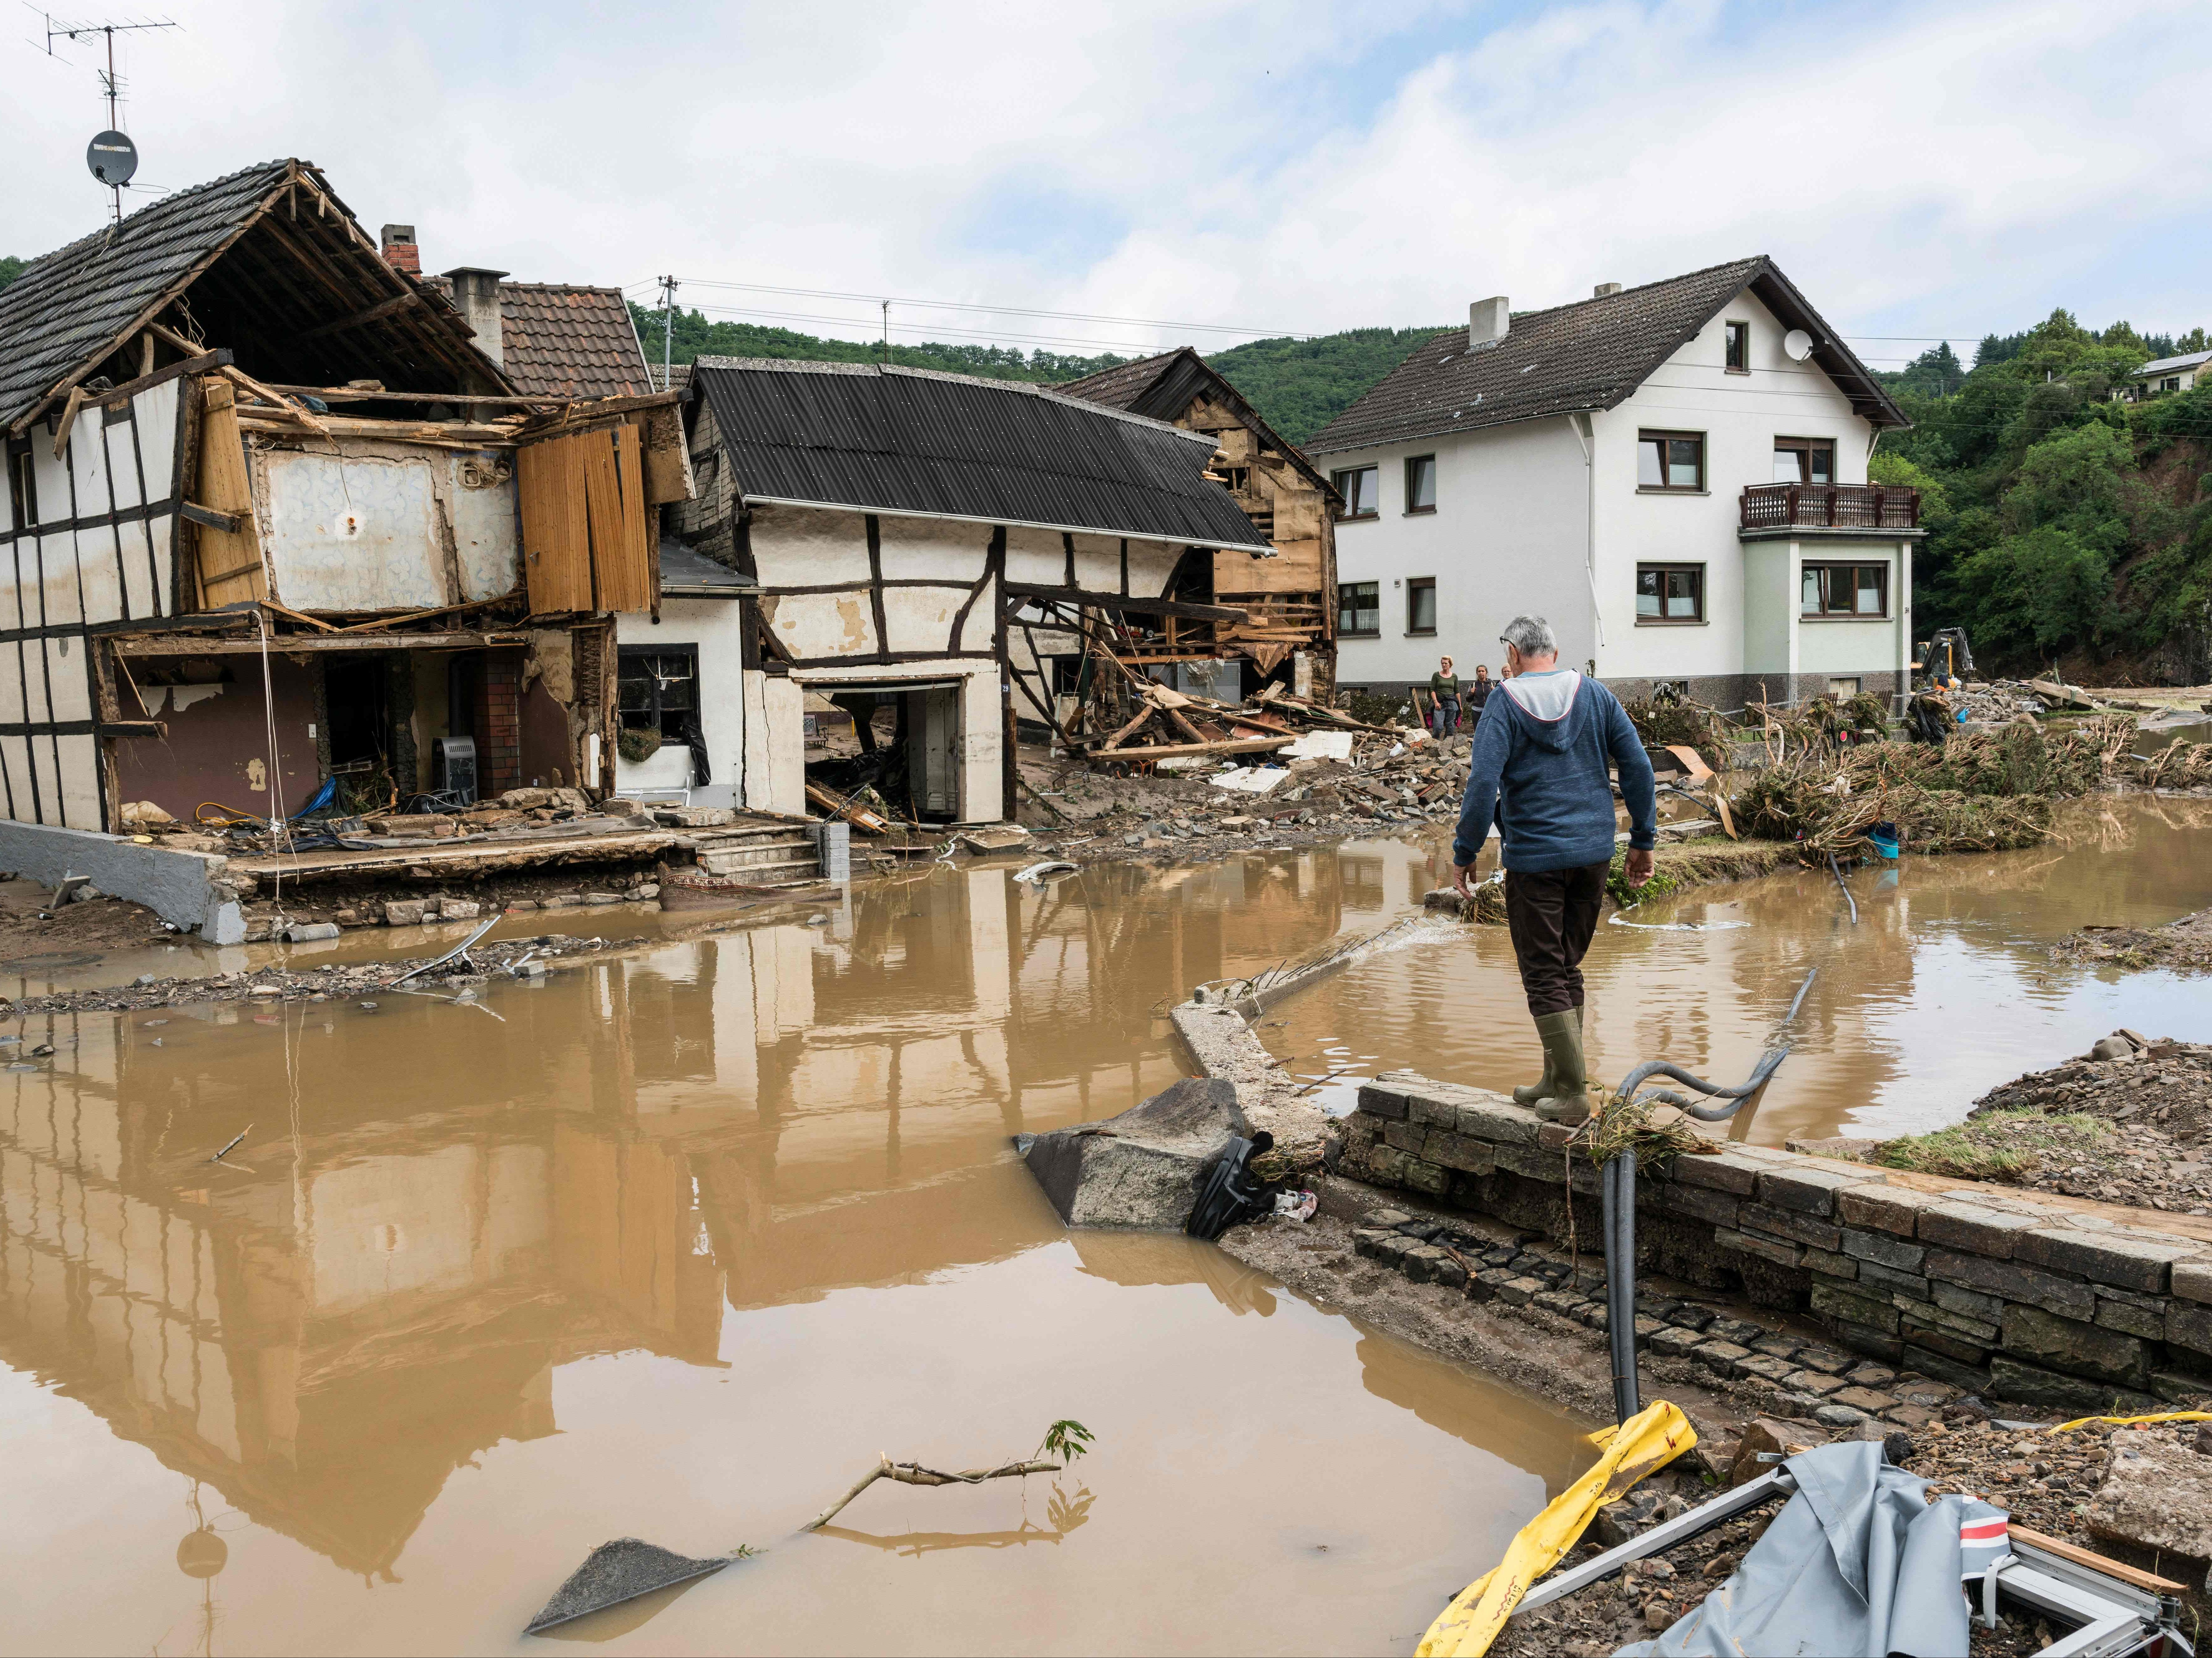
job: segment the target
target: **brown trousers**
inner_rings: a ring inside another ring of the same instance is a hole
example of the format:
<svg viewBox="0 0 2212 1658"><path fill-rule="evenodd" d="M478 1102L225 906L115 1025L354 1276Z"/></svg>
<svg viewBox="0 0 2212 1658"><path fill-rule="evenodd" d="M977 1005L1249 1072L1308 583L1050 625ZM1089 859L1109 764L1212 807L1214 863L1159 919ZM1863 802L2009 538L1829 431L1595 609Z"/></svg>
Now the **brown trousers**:
<svg viewBox="0 0 2212 1658"><path fill-rule="evenodd" d="M1609 862L1534 873L1507 871L1504 882L1507 920L1528 1007L1533 1017L1565 1011L1584 1003L1584 988L1580 963L1593 938L1601 909Z"/></svg>

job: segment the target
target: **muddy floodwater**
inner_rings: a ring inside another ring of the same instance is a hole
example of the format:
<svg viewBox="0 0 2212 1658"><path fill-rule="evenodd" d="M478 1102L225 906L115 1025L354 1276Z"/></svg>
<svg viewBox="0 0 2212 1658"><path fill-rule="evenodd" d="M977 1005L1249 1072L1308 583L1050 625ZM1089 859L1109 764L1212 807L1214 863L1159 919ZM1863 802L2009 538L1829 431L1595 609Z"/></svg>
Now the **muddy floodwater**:
<svg viewBox="0 0 2212 1658"><path fill-rule="evenodd" d="M404 994L270 1008L228 1004L19 1022L0 1066L0 1648L9 1652L500 1652L593 1545L635 1534L689 1554L763 1550L721 1575L562 1632L622 1651L1399 1651L1585 1459L1581 1421L1375 1333L1182 1238L1065 1233L1010 1152L1008 1136L1117 1112L1180 1074L1163 1009L1198 981L1243 975L1413 914L1449 862L1435 841L1369 841L1170 872L1102 866L1038 893L1000 866L934 869L860 888L810 926L788 919L691 938L633 917L640 952L456 1000ZM1688 893L1602 928L1589 963L1598 1068L1661 1054L1731 1078L1747 1068L1808 967L1820 969L1753 1136L1924 1126L2117 1025L2212 1039L2203 981L2054 967L2046 945L2082 923L2151 923L2212 902L2207 802L2112 802L2070 811L2063 845L1856 873L1857 926L1826 875ZM1265 1037L1340 1104L1363 1075L1398 1065L1496 1087L1522 1079L1533 1052L1504 931L1429 923L1269 1015ZM1097 1449L1063 1474L945 1491L875 1485L818 1536L794 1533L883 1452L955 1468L1024 1455L1057 1417L1087 1424ZM78 985L246 965L188 949L19 971ZM422 942L352 937L325 960Z"/></svg>
<svg viewBox="0 0 2212 1658"><path fill-rule="evenodd" d="M472 1004L389 993L359 1003L205 1005L28 1022L0 1069L0 1646L11 1652L502 1652L586 1552L629 1533L691 1554L763 1549L720 1576L566 1632L630 1651L1407 1651L1446 1594L1492 1563L1510 1532L1582 1466L1579 1421L1375 1333L1181 1237L1066 1234L1007 1147L1008 1135L1118 1111L1179 1074L1158 1005L1200 980L1249 972L1360 922L1334 854L1169 873L1106 868L1040 895L991 866L863 888L817 925L765 924L484 991ZM1057 1417L1085 1423L1097 1448L1063 1475L956 1491L873 1487L821 1535L793 1535L882 1452L957 1468L1027 1455Z"/></svg>

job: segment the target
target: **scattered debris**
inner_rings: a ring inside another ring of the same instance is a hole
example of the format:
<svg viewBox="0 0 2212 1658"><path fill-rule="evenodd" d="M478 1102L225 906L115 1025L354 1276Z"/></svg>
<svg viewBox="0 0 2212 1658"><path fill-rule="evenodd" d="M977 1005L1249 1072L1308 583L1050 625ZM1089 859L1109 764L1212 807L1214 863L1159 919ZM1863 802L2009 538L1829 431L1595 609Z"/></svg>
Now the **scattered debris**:
<svg viewBox="0 0 2212 1658"><path fill-rule="evenodd" d="M2152 967L2212 971L2212 909L2205 909L2150 930L2127 926L2087 926L2067 937L2052 948L2052 955L2059 959L2082 962L2111 963L2130 970Z"/></svg>
<svg viewBox="0 0 2212 1658"><path fill-rule="evenodd" d="M435 959L411 969L390 981L386 988L395 988L414 978L434 972L438 969L457 962L465 963L469 950L504 919L502 914L495 913L486 920L462 943ZM474 965L466 965L462 970L474 972Z"/></svg>
<svg viewBox="0 0 2212 1658"><path fill-rule="evenodd" d="M222 1162L227 1155L246 1139L253 1125L250 1123L210 1157L210 1162Z"/></svg>
<svg viewBox="0 0 2212 1658"><path fill-rule="evenodd" d="M1188 1078L1113 1118L1016 1139L1016 1146L1064 1222L1072 1226L1111 1226L1180 1231L1189 1219L1205 1180L1234 1142L1252 1138L1233 1084L1222 1079Z"/></svg>
<svg viewBox="0 0 2212 1658"><path fill-rule="evenodd" d="M1079 866L1070 861L1057 859L1048 859L1030 865L1017 872L1014 878L1017 882L1044 884L1048 878L1054 875L1078 872Z"/></svg>
<svg viewBox="0 0 2212 1658"><path fill-rule="evenodd" d="M556 1591L526 1628L525 1635L537 1635L561 1625L665 1588L710 1575L754 1552L744 1547L727 1556L702 1558L685 1557L635 1538L622 1538L599 1545Z"/></svg>
<svg viewBox="0 0 2212 1658"><path fill-rule="evenodd" d="M921 1487L978 1484L991 1479L1059 1472L1087 1452L1094 1436L1081 1423L1064 1418L1050 1424L1035 1453L1029 1459L991 1467L948 1473L930 1469L913 1462L894 1463L886 1454L842 1496L800 1529L806 1531L817 1530L879 1478Z"/></svg>

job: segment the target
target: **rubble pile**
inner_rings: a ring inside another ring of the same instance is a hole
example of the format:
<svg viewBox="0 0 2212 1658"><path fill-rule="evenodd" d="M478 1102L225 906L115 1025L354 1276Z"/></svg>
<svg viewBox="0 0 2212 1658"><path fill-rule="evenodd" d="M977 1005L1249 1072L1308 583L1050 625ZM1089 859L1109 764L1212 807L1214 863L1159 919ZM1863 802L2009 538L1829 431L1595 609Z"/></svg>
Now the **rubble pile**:
<svg viewBox="0 0 2212 1658"><path fill-rule="evenodd" d="M1337 745L1303 744L1300 739L1317 732L1386 738L1394 743L1425 741L1425 733L1413 728L1370 723L1324 703L1296 695L1272 683L1241 705L1233 705L1175 689L1148 679L1132 679L1124 707L1133 707L1133 716L1100 738L1076 740L1091 764L1119 766L1279 751L1286 748L1315 753Z"/></svg>
<svg viewBox="0 0 2212 1658"><path fill-rule="evenodd" d="M2115 963L2124 968L2212 969L2212 909L2206 909L2152 929L2122 926L2089 926L2079 930L2053 947L2052 955L2062 960Z"/></svg>
<svg viewBox="0 0 2212 1658"><path fill-rule="evenodd" d="M458 841L489 835L520 840L558 824L573 833L636 827L641 813L636 803L614 798L594 804L583 790L569 787L530 787L507 791L494 800L464 806L441 805L434 796L420 796L403 808L361 815L325 807L301 813L276 830L269 819L208 803L193 823L179 821L150 801L131 802L120 808L119 818L127 832L152 836L168 849L245 856L282 851L353 850L406 847L426 841Z"/></svg>
<svg viewBox="0 0 2212 1658"><path fill-rule="evenodd" d="M1974 1104L1965 1124L1946 1134L1960 1139L1976 1162L1974 1178L1997 1179L2069 1196L2145 1206L2170 1212L2212 1216L2212 1046L2148 1038L2124 1030L2100 1040L2088 1054L1991 1090ZM1873 1160L1905 1167L1898 1161L1947 1136L1928 1136L1887 1145ZM2048 1123L2071 1131L2061 1136L2041 1132Z"/></svg>
<svg viewBox="0 0 2212 1658"><path fill-rule="evenodd" d="M72 1013L125 1011L202 1002L325 1002L350 999L386 989L410 973L410 989L465 989L495 975L526 979L540 976L544 963L606 950L611 945L605 939L548 934L477 944L465 955L435 969L436 956L295 969L276 965L197 978L179 978L145 975L130 986L52 993L0 1002L0 1021ZM15 1058L23 1039L0 1035L0 1063Z"/></svg>

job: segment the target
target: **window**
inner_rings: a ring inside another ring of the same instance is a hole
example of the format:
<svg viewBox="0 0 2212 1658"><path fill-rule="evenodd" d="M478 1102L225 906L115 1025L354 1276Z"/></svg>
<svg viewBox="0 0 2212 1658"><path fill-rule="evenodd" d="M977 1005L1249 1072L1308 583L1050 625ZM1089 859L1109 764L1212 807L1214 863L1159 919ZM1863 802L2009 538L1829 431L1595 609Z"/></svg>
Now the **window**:
<svg viewBox="0 0 2212 1658"><path fill-rule="evenodd" d="M617 711L622 726L631 730L652 730L665 739L684 741L686 724L697 719L696 648L672 649L623 647L618 657Z"/></svg>
<svg viewBox="0 0 2212 1658"><path fill-rule="evenodd" d="M1339 610L1338 630L1340 636L1379 636L1380 629L1379 582L1339 584Z"/></svg>
<svg viewBox="0 0 2212 1658"><path fill-rule="evenodd" d="M1406 511L1408 514L1431 513L1436 511L1436 460L1433 455L1409 458L1406 463Z"/></svg>
<svg viewBox="0 0 2212 1658"><path fill-rule="evenodd" d="M1407 630L1409 635L1433 635L1437 630L1437 609L1436 582L1434 578L1417 578L1407 580Z"/></svg>
<svg viewBox="0 0 2212 1658"><path fill-rule="evenodd" d="M1832 616L1886 617L1888 568L1882 564L1807 564L1802 567L1802 615L1810 617Z"/></svg>
<svg viewBox="0 0 2212 1658"><path fill-rule="evenodd" d="M1846 700L1860 694L1863 685L1862 677L1831 677L1828 682L1828 694L1835 697Z"/></svg>
<svg viewBox="0 0 2212 1658"><path fill-rule="evenodd" d="M1826 485L1834 482L1833 440L1777 437L1774 447L1773 483Z"/></svg>
<svg viewBox="0 0 2212 1658"><path fill-rule="evenodd" d="M1748 374L1748 323L1744 321L1729 321L1725 325L1725 367L1729 373Z"/></svg>
<svg viewBox="0 0 2212 1658"><path fill-rule="evenodd" d="M1639 434L1638 486L1639 489L1702 493L1705 486L1705 439L1702 434L1644 431Z"/></svg>
<svg viewBox="0 0 2212 1658"><path fill-rule="evenodd" d="M1703 623L1705 566L1639 564L1637 575L1637 622L1639 626Z"/></svg>
<svg viewBox="0 0 2212 1658"><path fill-rule="evenodd" d="M15 526L25 529L39 522L33 456L27 445L13 457Z"/></svg>
<svg viewBox="0 0 2212 1658"><path fill-rule="evenodd" d="M1374 518L1378 513L1378 467L1370 466L1338 471L1333 474L1333 483L1346 501L1340 517L1345 519Z"/></svg>

